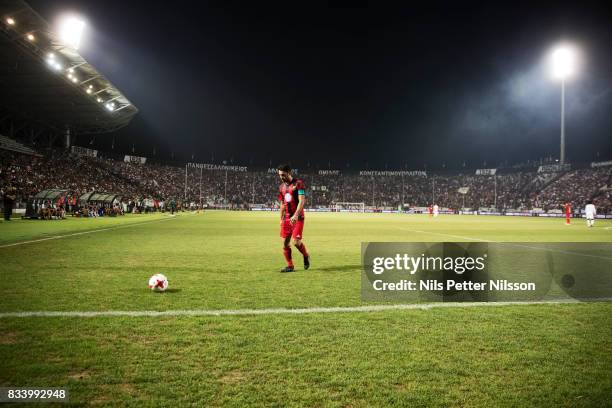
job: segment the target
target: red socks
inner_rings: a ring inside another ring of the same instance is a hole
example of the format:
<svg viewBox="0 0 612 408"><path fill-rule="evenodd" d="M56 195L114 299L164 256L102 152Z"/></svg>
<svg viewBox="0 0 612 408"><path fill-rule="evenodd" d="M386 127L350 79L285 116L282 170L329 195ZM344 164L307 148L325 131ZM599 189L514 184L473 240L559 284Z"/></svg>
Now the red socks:
<svg viewBox="0 0 612 408"><path fill-rule="evenodd" d="M283 250L284 256L289 267L294 267L292 260L292 252L291 247L283 247ZM307 257L308 255L307 249L303 243L300 243L300 245L296 247L304 257Z"/></svg>
<svg viewBox="0 0 612 408"><path fill-rule="evenodd" d="M283 253L289 267L294 267L293 262L292 263L291 247L283 247Z"/></svg>
<svg viewBox="0 0 612 408"><path fill-rule="evenodd" d="M300 243L300 245L295 247L301 252L301 254L305 257L309 256L308 255L308 253L304 244L302 243Z"/></svg>

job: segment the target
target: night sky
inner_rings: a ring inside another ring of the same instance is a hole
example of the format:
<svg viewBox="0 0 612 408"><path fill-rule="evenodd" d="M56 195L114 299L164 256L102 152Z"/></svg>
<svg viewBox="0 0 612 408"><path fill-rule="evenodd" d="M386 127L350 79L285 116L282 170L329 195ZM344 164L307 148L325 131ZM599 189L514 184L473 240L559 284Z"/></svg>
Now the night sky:
<svg viewBox="0 0 612 408"><path fill-rule="evenodd" d="M52 24L60 13L71 9L85 17L88 23L80 53L113 83L141 110L130 125L114 134L78 137L77 144L110 151L114 136L116 152L130 153L134 143L135 154L156 157L193 161L265 166L289 160L296 167L316 166L335 169L387 168L429 169L475 167L497 167L502 160L512 163L549 156L559 157L560 84L552 80L544 62L552 46L563 40L578 44L582 55L580 73L567 83L566 104L567 160L572 161L612 160L612 14L578 1L575 6L550 5L541 8L515 3L432 3L428 6L380 7L380 1L364 7L336 7L314 2L272 2L30 1L32 6Z"/></svg>

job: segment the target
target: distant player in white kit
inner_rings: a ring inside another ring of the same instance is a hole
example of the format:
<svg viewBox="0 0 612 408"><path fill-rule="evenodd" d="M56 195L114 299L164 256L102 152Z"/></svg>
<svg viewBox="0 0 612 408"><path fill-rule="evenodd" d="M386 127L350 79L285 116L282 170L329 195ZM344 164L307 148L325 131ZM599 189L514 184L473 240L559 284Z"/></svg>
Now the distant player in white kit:
<svg viewBox="0 0 612 408"><path fill-rule="evenodd" d="M433 216L436 217L439 215L439 206L436 204L434 204L433 207Z"/></svg>
<svg viewBox="0 0 612 408"><path fill-rule="evenodd" d="M594 220L596 215L596 209L594 205L589 201L585 207L585 214L587 222L587 226L591 228L594 224Z"/></svg>

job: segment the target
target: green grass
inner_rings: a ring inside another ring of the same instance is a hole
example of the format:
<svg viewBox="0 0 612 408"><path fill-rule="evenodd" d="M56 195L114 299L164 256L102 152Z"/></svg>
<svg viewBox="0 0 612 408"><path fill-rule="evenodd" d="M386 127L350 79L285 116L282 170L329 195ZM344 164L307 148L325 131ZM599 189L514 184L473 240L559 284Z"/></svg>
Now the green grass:
<svg viewBox="0 0 612 408"><path fill-rule="evenodd" d="M201 317L0 318L0 386L67 386L72 402L100 405L167 406L244 405L281 406L607 406L612 389L612 303L591 303L584 304L390 311L367 313ZM360 305L360 245L362 241L464 241L469 240L567 242L612 242L612 221L598 221L596 227L588 230L580 220L567 227L561 219L457 216L426 217L388 214L308 214L303 239L312 255L313 268L291 274L278 274L283 264L277 214L240 212L210 212L195 215L185 213L175 218L160 215L56 221L20 221L0 224L0 245L102 228L113 229L20 245L0 248L0 312L49 310L70 311L284 308ZM148 277L157 271L168 275L172 291L152 294L146 287Z"/></svg>
<svg viewBox="0 0 612 408"><path fill-rule="evenodd" d="M30 220L13 217L10 222L0 221L0 231L2 231L0 238L0 245L36 239L43 239L61 235L72 234L100 229L121 228L134 224L164 219L161 214L141 215L134 215L130 214L122 217L80 218L70 217L62 221L54 220L52 222L40 220Z"/></svg>

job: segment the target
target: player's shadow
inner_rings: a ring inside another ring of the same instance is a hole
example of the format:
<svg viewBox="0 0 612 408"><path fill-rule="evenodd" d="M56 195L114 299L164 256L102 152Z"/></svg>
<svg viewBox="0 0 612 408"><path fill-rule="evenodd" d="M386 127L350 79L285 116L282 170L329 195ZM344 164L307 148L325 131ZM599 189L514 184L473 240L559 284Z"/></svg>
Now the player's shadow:
<svg viewBox="0 0 612 408"><path fill-rule="evenodd" d="M354 264L352 265L333 266L321 267L313 267L313 271L331 272L335 272L352 271L352 270L360 272L362 269L362 265L360 264Z"/></svg>

